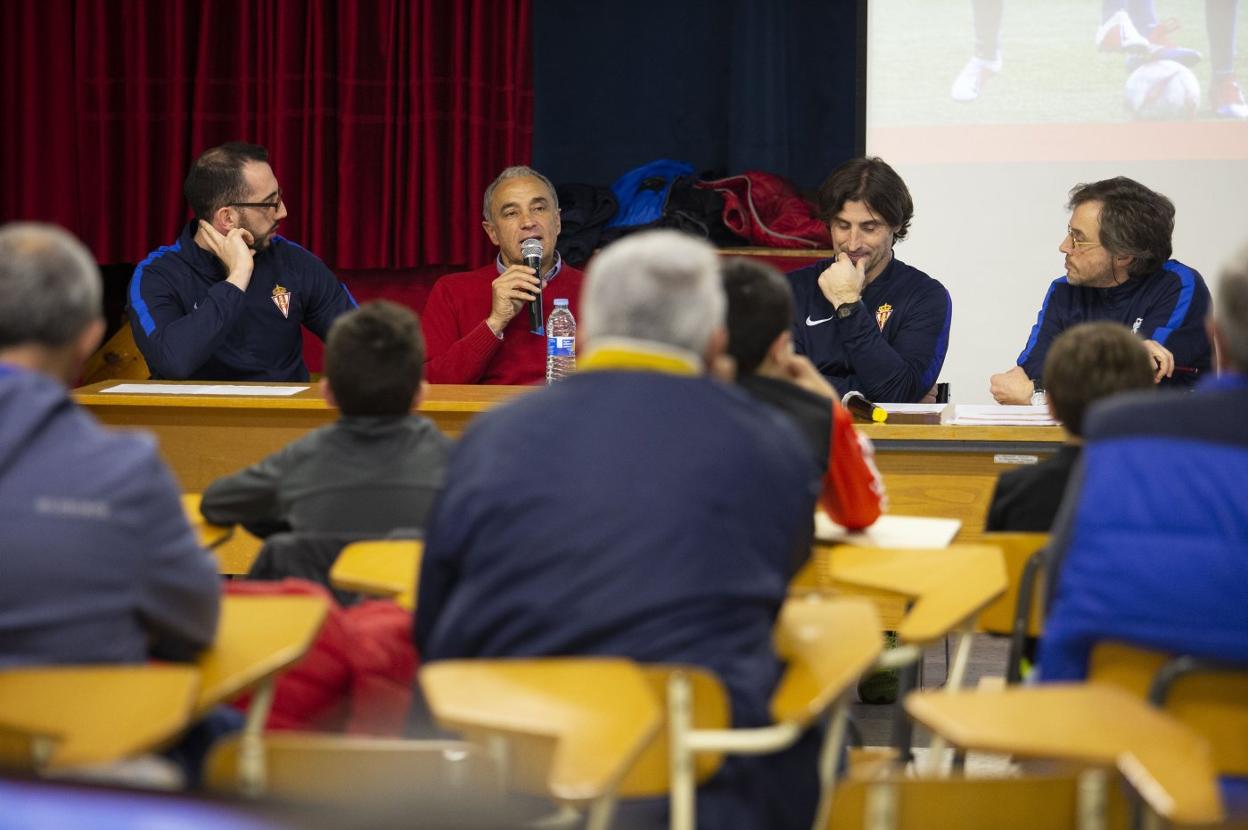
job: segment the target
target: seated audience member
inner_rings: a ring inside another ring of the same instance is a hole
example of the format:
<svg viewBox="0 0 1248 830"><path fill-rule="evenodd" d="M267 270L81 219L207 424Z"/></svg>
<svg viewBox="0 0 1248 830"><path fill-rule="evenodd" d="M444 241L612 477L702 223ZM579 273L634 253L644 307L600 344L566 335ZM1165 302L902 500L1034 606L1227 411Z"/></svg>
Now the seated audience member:
<svg viewBox="0 0 1248 830"><path fill-rule="evenodd" d="M724 287L727 299L728 351L736 363L737 383L754 397L786 413L808 439L824 477L821 504L828 516L849 529L861 529L873 523L881 515L884 487L872 460L873 450L869 439L853 429L852 417L836 400L836 390L820 375L808 358L794 353L791 334L792 298L788 280L772 266L736 257L723 266Z"/></svg>
<svg viewBox="0 0 1248 830"><path fill-rule="evenodd" d="M1049 567L1052 595L1040 649L1040 673L1048 681L1085 677L1091 647L1098 641L1113 640L1157 650L1248 663L1248 618L1243 597L1248 580L1248 506L1243 487L1248 478L1248 249L1224 272L1209 328L1221 375L1205 379L1191 394L1132 393L1095 406L1084 421L1085 449L1055 527Z"/></svg>
<svg viewBox="0 0 1248 830"><path fill-rule="evenodd" d="M632 235L606 248L590 265L579 332L583 348L576 375L477 417L452 452L445 490L431 518L420 578L415 635L422 659L559 655L619 655L640 661L690 663L715 671L730 693L734 726L769 724L769 700L781 668L772 646L772 627L792 575L808 554L818 474L809 448L789 419L707 374L721 362L726 342L724 295L717 256L708 244L669 230ZM699 795L699 820L707 826L775 828L809 827L815 807L817 741L808 736L790 752L758 758L734 758ZM665 827L666 804L629 804Z"/></svg>
<svg viewBox="0 0 1248 830"><path fill-rule="evenodd" d="M793 340L797 352L807 356L842 396L850 390L861 391L870 401L915 403L932 395L947 352L951 322L951 299L939 281L893 257L893 246L905 238L913 215L913 202L903 179L880 158L851 159L833 171L817 193L820 216L828 221L837 257L790 273L794 301Z"/></svg>
<svg viewBox="0 0 1248 830"><path fill-rule="evenodd" d="M1072 211L1059 251L1064 254L1066 274L1051 283L1016 367L991 377L991 394L1001 404L1042 404L1045 390L1039 383L1050 347L1061 332L1080 322L1107 321L1125 325L1142 339L1152 358L1156 383L1190 387L1211 367L1211 349L1203 324L1210 306L1210 294L1201 274L1170 257L1175 210L1171 200L1128 178L1119 177L1074 187L1067 207Z"/></svg>
<svg viewBox="0 0 1248 830"><path fill-rule="evenodd" d="M432 505L442 486L450 442L428 418L413 413L421 399L424 346L418 319L409 309L380 299L341 316L329 331L320 388L328 403L341 411L338 421L314 431L255 464L211 484L202 494L201 511L210 522L252 526L262 533L280 529L347 536L383 536L398 528L423 528Z"/></svg>
<svg viewBox="0 0 1248 830"><path fill-rule="evenodd" d="M128 292L128 313L135 340L155 378L262 381L307 381L309 374L303 359L303 325L323 339L335 317L356 306L347 290L315 255L275 233L288 211L264 147L234 141L205 151L193 162L183 187L194 216L174 243L151 252L136 268Z"/></svg>
<svg viewBox="0 0 1248 830"><path fill-rule="evenodd" d="M541 382L545 378L546 341L544 334L531 329L529 302L538 298L543 327L556 299L565 297L579 322L579 299L583 274L562 260L555 247L561 228L558 200L552 182L530 167L518 166L504 169L485 191L482 226L499 253L492 262L473 271L444 276L435 283L421 316L428 345L427 374L430 383L522 385ZM541 275L524 263L521 244L528 239L541 241Z"/></svg>
<svg viewBox="0 0 1248 830"><path fill-rule="evenodd" d="M1034 465L1020 467L1000 475L989 511L985 530L995 531L1048 532L1057 514L1069 478L1080 455L1084 414L1094 402L1124 391L1150 387L1153 383L1153 364L1143 343L1126 328L1115 323L1081 323L1062 333L1055 341L1046 362L1043 377L1049 411L1065 428L1068 440L1053 457Z"/></svg>
<svg viewBox="0 0 1248 830"><path fill-rule="evenodd" d="M88 250L67 232L46 224L9 224L0 229L0 552L0 667L66 663L142 663L151 657L188 659L212 642L220 608L218 578L214 560L199 546L185 516L176 486L149 436L107 430L71 401L66 389L100 341L104 326L101 315L102 281Z"/></svg>

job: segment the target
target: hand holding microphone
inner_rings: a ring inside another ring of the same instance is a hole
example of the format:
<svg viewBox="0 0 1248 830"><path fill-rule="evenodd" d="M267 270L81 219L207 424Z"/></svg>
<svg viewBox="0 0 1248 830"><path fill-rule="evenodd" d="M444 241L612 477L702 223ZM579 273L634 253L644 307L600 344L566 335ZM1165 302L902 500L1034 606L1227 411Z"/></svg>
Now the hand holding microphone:
<svg viewBox="0 0 1248 830"><path fill-rule="evenodd" d="M536 272L539 283L535 298L529 302L530 324L530 331L535 334L544 334L541 292L541 265L544 252L541 240L536 238L531 238L523 241L521 245L521 253L525 266L532 268Z"/></svg>

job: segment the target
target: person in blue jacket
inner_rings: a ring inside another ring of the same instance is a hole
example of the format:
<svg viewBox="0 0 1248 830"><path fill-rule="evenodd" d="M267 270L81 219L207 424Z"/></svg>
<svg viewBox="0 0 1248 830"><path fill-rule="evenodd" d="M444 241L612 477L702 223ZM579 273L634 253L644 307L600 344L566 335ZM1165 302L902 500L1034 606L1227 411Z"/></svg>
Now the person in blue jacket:
<svg viewBox="0 0 1248 830"><path fill-rule="evenodd" d="M148 435L107 430L70 399L67 388L98 343L105 326L101 316L102 285L97 267L85 247L68 233L54 226L25 223L0 227L0 669L25 665L145 662L148 658L187 659L213 642L219 615L219 579L214 558L201 548L183 510L177 486Z"/></svg>
<svg viewBox="0 0 1248 830"><path fill-rule="evenodd" d="M1128 327L1143 340L1153 361L1156 382L1165 386L1192 387L1211 367L1211 346L1203 324L1210 306L1210 293L1199 272L1171 258L1175 208L1168 198L1131 179L1120 177L1075 186L1069 197L1070 220L1059 249L1065 256L1066 274L1051 282L1029 337L1013 369L991 376L990 391L996 401L1003 404L1044 404L1043 389L1039 384L1049 347L1061 332L1080 322L1111 321Z"/></svg>
<svg viewBox="0 0 1248 830"><path fill-rule="evenodd" d="M302 354L302 325L324 340L333 319L356 305L353 297L318 257L275 233L288 212L264 147L234 141L205 151L193 162L183 187L194 216L174 243L151 252L136 268L129 286L127 311L135 340L154 378L230 381L306 381L309 376Z"/></svg>
<svg viewBox="0 0 1248 830"><path fill-rule="evenodd" d="M857 158L836 168L821 187L818 196L819 215L828 221L837 257L790 273L794 301L793 343L797 352L808 357L841 395L858 390L874 402L915 402L934 399L935 386L947 352L951 322L951 298L942 283L893 257L894 245L905 238L913 215L913 202L903 179L880 158Z"/></svg>
<svg viewBox="0 0 1248 830"><path fill-rule="evenodd" d="M1049 566L1051 597L1038 659L1042 680L1075 680L1086 676L1090 652L1097 642L1112 640L1151 649L1248 664L1248 605L1244 602L1248 576L1248 503L1243 494L1248 476L1248 253L1246 249L1222 277L1218 300L1209 328L1217 347L1220 376L1206 378L1190 394L1137 392L1112 399L1093 408L1085 426L1085 448L1055 526Z"/></svg>

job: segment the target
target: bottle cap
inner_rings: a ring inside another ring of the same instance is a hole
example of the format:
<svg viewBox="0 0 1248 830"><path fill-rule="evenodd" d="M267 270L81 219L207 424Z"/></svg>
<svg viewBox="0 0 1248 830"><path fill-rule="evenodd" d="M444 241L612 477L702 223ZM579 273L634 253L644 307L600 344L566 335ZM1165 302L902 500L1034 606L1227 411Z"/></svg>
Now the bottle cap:
<svg viewBox="0 0 1248 830"><path fill-rule="evenodd" d="M569 303L568 299L564 298L559 298L554 300L554 306L559 307L559 306L568 307Z"/></svg>

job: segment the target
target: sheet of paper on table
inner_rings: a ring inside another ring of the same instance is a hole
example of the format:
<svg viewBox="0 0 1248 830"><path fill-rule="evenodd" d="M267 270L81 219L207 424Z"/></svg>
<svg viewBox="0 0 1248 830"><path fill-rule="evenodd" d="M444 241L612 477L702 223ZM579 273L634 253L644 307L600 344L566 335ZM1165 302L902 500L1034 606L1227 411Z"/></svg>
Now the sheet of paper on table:
<svg viewBox="0 0 1248 830"><path fill-rule="evenodd" d="M986 404L988 405L955 405L952 422L956 425L1027 426L1051 426L1057 424L1045 406Z"/></svg>
<svg viewBox="0 0 1248 830"><path fill-rule="evenodd" d="M887 424L940 424L948 419L951 403L880 403L876 405L888 412Z"/></svg>
<svg viewBox="0 0 1248 830"><path fill-rule="evenodd" d="M121 384L101 390L101 393L140 394L160 394L201 396L205 395L220 396L291 396L308 389L308 386L231 385L223 384L200 385L169 383L148 383L144 384Z"/></svg>
<svg viewBox="0 0 1248 830"><path fill-rule="evenodd" d="M831 520L821 509L815 513L815 538L821 542L840 542L857 545L890 548L941 548L949 546L960 529L961 521L957 519L894 515L884 514L870 527L862 531L850 533L847 529Z"/></svg>

